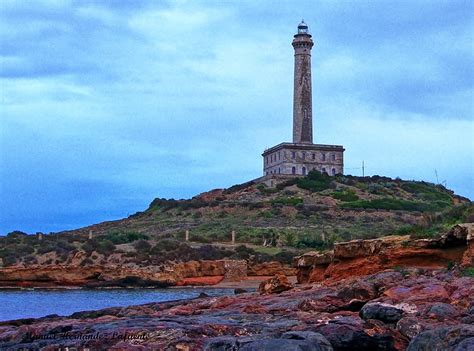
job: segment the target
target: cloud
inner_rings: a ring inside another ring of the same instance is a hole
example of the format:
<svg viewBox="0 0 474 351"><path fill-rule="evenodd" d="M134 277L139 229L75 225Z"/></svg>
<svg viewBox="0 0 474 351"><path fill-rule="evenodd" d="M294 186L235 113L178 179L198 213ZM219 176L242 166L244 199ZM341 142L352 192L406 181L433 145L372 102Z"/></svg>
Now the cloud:
<svg viewBox="0 0 474 351"><path fill-rule="evenodd" d="M34 7L18 2L5 2L0 13L0 96L2 103L0 114L1 208L0 233L16 229L31 231L53 231L121 217L145 208L154 197L189 197L211 188L227 186L261 176L261 155L264 148L291 139L293 64L292 35L301 16L308 22L315 41L313 52L313 90L316 142L345 145L347 170L356 174L363 159L369 173L420 179L434 180L434 169L455 190L466 196L474 197L472 161L473 146L468 137L473 130L472 113L472 23L469 14L473 9L471 2L393 2L381 1L352 6L343 2L305 2L300 8L289 2L270 3L257 1L221 2L194 1L162 2L46 1Z"/></svg>

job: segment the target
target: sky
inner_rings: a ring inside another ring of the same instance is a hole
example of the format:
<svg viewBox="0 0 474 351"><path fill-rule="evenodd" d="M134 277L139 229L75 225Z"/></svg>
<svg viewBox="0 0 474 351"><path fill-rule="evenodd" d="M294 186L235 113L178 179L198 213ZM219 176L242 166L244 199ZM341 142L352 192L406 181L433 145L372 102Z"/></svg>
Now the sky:
<svg viewBox="0 0 474 351"><path fill-rule="evenodd" d="M59 231L124 217L145 209L155 197L188 198L205 191L240 183L262 176L262 150L284 141L292 141L293 50L291 42L302 17L307 22L315 43L312 53L314 143L345 145L345 173L359 175L364 161L366 174L445 183L458 194L474 199L474 96L474 1L383 1L135 1L12 1L2 0L0 6L0 235L17 229L31 233Z"/></svg>

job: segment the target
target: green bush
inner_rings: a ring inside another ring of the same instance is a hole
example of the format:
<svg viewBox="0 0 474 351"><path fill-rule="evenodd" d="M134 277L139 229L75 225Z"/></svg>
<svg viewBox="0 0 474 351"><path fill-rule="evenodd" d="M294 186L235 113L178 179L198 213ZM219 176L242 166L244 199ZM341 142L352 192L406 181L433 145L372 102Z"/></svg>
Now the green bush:
<svg viewBox="0 0 474 351"><path fill-rule="evenodd" d="M347 202L351 201L355 201L359 199L359 198L355 193L355 191L348 189L346 190L345 190L333 192L331 196L336 199Z"/></svg>
<svg viewBox="0 0 474 351"><path fill-rule="evenodd" d="M395 210L414 211L418 211L423 212L428 211L438 211L446 208L449 204L442 202L437 201L430 203L423 202L389 198L381 198L383 199L363 200L352 201L341 205L344 208L353 208L376 209Z"/></svg>
<svg viewBox="0 0 474 351"><path fill-rule="evenodd" d="M319 192L331 188L331 184L332 180L327 174L322 174L315 170L309 172L309 173L306 177L297 179L297 187L314 192Z"/></svg>
<svg viewBox="0 0 474 351"><path fill-rule="evenodd" d="M449 193L447 193L446 189L440 185L436 185L431 183L423 182L417 182L414 181L410 182L406 182L401 185L401 188L408 192L413 194L422 199L426 201L440 201L449 202L451 201L451 197Z"/></svg>
<svg viewBox="0 0 474 351"><path fill-rule="evenodd" d="M296 242L296 237L295 233L290 231L291 232L288 232L284 233L284 242L286 246L291 246L289 247L295 246Z"/></svg>
<svg viewBox="0 0 474 351"><path fill-rule="evenodd" d="M301 248L314 248L319 249L321 250L329 247L329 244L320 238L313 235L305 235L298 240L296 244L296 247Z"/></svg>
<svg viewBox="0 0 474 351"><path fill-rule="evenodd" d="M150 238L146 235L141 233L130 231L131 232L114 231L107 234L104 239L107 240L111 241L114 245L129 243L139 240L146 240ZM99 238L102 239L102 237Z"/></svg>
<svg viewBox="0 0 474 351"><path fill-rule="evenodd" d="M150 243L148 241L144 240L139 240L134 243L134 247L137 252L146 252L150 251L151 247Z"/></svg>
<svg viewBox="0 0 474 351"><path fill-rule="evenodd" d="M252 181L244 183L235 185L234 185L227 189L225 189L223 193L226 194L231 194L239 191L249 187L255 184L253 181Z"/></svg>
<svg viewBox="0 0 474 351"><path fill-rule="evenodd" d="M271 204L273 205L282 204L280 205L295 206L303 203L303 199L299 198L291 197L285 197L287 198L281 197L283 198L278 198L274 200L271 201Z"/></svg>
<svg viewBox="0 0 474 351"><path fill-rule="evenodd" d="M279 189L277 188L270 188L266 186L267 185L260 183L262 184L258 184L256 187L260 192L260 193L265 195L272 194L279 192Z"/></svg>
<svg viewBox="0 0 474 351"><path fill-rule="evenodd" d="M112 254L115 250L115 245L112 241L108 240L104 240L104 241L99 242L96 248L94 249L98 252L104 255L108 255Z"/></svg>

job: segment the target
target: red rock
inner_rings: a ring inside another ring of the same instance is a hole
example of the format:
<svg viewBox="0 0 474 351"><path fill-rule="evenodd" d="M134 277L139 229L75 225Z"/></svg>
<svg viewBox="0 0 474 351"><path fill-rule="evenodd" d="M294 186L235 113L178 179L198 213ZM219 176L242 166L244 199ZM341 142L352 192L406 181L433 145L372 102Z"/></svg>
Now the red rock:
<svg viewBox="0 0 474 351"><path fill-rule="evenodd" d="M206 286L213 285L217 284L222 281L224 277L222 276L204 276L206 277L185 278L175 284L178 286Z"/></svg>
<svg viewBox="0 0 474 351"><path fill-rule="evenodd" d="M440 284L430 284L426 285L420 285L411 287L401 286L393 287L383 293L388 297L396 303L404 301L408 302L413 301L449 302L449 295L444 286Z"/></svg>
<svg viewBox="0 0 474 351"><path fill-rule="evenodd" d="M293 285L289 282L287 277L282 274L278 274L274 276L274 277L262 282L259 287L258 290L260 294L277 294L288 290L293 289Z"/></svg>

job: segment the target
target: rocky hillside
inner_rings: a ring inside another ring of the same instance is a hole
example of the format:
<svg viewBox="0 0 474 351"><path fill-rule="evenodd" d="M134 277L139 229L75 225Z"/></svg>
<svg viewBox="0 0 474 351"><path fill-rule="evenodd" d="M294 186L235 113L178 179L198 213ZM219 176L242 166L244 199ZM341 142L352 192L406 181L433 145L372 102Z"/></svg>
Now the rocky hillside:
<svg viewBox="0 0 474 351"><path fill-rule="evenodd" d="M306 178L291 178L274 188L252 182L201 194L189 200L154 199L148 209L121 220L106 222L75 230L45 235L29 235L19 232L14 232L0 238L0 264L5 267L15 265L28 266L34 264L47 265L76 263L80 256L82 266L108 263L112 260L143 265L158 264L168 261L187 261L197 259L252 259L258 262L274 260L289 263L292 257L305 251L330 249L338 242L356 239L370 239L388 235L410 235L415 238L435 237L447 232L454 224L474 221L474 206L468 199L458 196L441 185L381 177L326 176L312 171ZM235 231L236 245L230 245L231 231ZM189 243L184 243L185 231L189 231Z"/></svg>

